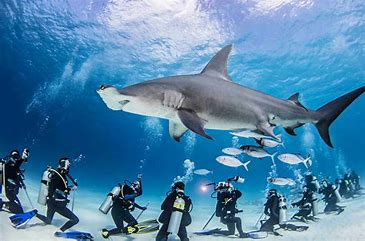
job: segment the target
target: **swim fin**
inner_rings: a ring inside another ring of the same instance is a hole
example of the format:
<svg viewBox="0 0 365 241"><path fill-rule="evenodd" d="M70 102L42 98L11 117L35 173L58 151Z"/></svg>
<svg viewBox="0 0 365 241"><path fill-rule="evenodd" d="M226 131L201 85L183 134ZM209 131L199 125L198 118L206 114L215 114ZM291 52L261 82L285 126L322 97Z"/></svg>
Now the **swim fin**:
<svg viewBox="0 0 365 241"><path fill-rule="evenodd" d="M29 222L37 213L38 211L35 209L28 212L16 214L9 217L10 220L15 228L19 228L23 226Z"/></svg>
<svg viewBox="0 0 365 241"><path fill-rule="evenodd" d="M252 231L245 234L249 237L247 238L256 239L263 239L268 237L268 232L262 231Z"/></svg>
<svg viewBox="0 0 365 241"><path fill-rule="evenodd" d="M194 234L199 235L211 235L216 233L220 231L222 229L220 228L212 228L212 229L197 231L198 232L194 232Z"/></svg>
<svg viewBox="0 0 365 241"><path fill-rule="evenodd" d="M72 232L55 232L54 236L68 239L83 240L94 240L94 238L90 233L84 232L74 231L70 231Z"/></svg>

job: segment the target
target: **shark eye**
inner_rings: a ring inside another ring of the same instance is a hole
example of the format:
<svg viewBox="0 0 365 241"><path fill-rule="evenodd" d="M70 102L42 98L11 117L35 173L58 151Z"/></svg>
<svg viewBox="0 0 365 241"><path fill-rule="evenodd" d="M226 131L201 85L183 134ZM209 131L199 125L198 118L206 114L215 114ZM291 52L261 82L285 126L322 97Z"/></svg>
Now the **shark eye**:
<svg viewBox="0 0 365 241"><path fill-rule="evenodd" d="M103 90L107 87L105 85L101 85L99 89L102 90Z"/></svg>

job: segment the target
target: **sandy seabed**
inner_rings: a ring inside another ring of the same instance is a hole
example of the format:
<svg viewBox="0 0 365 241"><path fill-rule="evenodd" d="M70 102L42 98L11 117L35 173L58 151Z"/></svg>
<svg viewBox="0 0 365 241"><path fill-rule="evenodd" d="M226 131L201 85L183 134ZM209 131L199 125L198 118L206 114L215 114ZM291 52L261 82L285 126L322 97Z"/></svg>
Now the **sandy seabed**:
<svg viewBox="0 0 365 241"><path fill-rule="evenodd" d="M365 195L352 199L345 200L339 205L346 206L345 211L339 215L333 214L319 214L319 222L310 222L306 224L298 222L292 222L297 225L308 225L309 229L304 232L300 232L279 230L278 232L284 236L277 237L269 235L265 240L292 241L315 241L324 240L333 241L337 240L342 241L361 241L365 240ZM33 218L24 228L20 229L13 228L8 218L11 214L4 212L0 212L0 241L38 241L62 240L64 239L52 236L66 220L62 217L56 214L52 225L43 225L37 218ZM110 216L101 214L97 209L103 198L104 197L96 197L91 193L81 193L75 204L75 213L80 219L80 223L69 231L75 230L91 232L96 240L104 240L100 235L100 230L105 227L112 228L114 224ZM200 230L214 210L214 206L200 206L196 205L192 213L193 222L188 228L190 240L203 241L209 241L230 240L230 237L214 236L197 236L192 233ZM254 205L239 205L245 212L238 214L242 218L244 231L248 231L257 230L254 226L262 212L262 206ZM128 236L115 236L110 238L110 240L147 241L153 241L157 233L150 233L148 234L139 234ZM157 218L160 212L159 207L159 202L152 202L147 210L142 216L140 221ZM224 228L224 225L220 224L218 218L213 218L207 229L218 227ZM37 189L28 190L32 201L37 199ZM45 213L45 207L34 204L40 213ZM21 191L20 199L26 204L26 198ZM295 209L290 209L288 216L292 215ZM171 236L168 240L179 240L175 237ZM323 203L320 203L320 209L323 210ZM26 210L31 209L26 206ZM138 211L133 214L137 215Z"/></svg>

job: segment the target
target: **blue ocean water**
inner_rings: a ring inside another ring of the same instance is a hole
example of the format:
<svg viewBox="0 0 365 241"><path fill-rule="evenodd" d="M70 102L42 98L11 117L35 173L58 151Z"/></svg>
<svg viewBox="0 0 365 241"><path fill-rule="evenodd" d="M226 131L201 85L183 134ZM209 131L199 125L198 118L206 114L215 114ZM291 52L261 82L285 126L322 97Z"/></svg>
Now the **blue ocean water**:
<svg viewBox="0 0 365 241"><path fill-rule="evenodd" d="M240 144L255 143L246 139L237 140L225 131L208 131L216 140L211 141L190 133L178 144L168 136L168 121L109 110L97 94L96 89L102 84L110 84L121 87L159 77L200 72L208 61L221 47L232 43L234 47L228 66L228 71L235 82L284 99L297 92L301 93L301 101L308 108L315 109L339 96L365 84L365 5L363 1L323 0L260 0L208 1L187 0L162 1L156 0L134 1L81 0L67 1L29 1L1 0L0 5L0 59L1 99L0 152L4 157L11 149L29 147L31 152L30 162L26 167L26 177L38 181L47 164L55 165L60 157L67 156L75 160L71 173L79 179L80 189L101 194L107 193L114 184L143 174L145 197L161 201L175 177L185 175L184 160L190 159L197 169L203 168L214 171L212 175L202 176L192 175L187 188L193 199L199 202L213 202L200 188L203 183L223 180L235 175L242 175L246 181L236 186L243 191L245 199L263 198L267 182L268 173L272 171L270 159L256 160L245 156L241 157L243 161L252 160L247 173L244 169L223 166L215 161L222 148ZM334 178L352 168L361 175L365 174L363 151L365 127L365 97L361 96L335 121L330 130L335 149L331 149L324 144L313 126L309 125L297 129L297 137L289 136L282 130L285 147L271 151L311 154L314 162L310 170L319 176ZM277 175L296 179L306 171L304 164L292 167L278 161Z"/></svg>

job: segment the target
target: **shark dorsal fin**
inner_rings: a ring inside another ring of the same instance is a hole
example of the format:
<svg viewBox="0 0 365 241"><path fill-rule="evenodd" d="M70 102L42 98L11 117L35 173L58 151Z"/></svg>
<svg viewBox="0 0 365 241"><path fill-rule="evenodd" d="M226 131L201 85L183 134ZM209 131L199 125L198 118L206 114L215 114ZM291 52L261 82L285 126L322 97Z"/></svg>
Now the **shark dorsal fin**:
<svg viewBox="0 0 365 241"><path fill-rule="evenodd" d="M289 101L295 104L296 104L296 105L301 107L307 111L307 108L303 105L300 103L299 98L299 93L296 93L294 94L288 98L288 102Z"/></svg>
<svg viewBox="0 0 365 241"><path fill-rule="evenodd" d="M232 81L228 75L227 70L227 64L228 58L232 48L232 44L230 44L221 49L209 62L202 71L201 74L205 74L217 76L224 79L228 81Z"/></svg>

